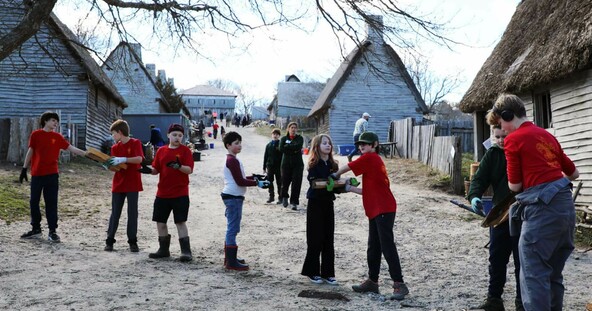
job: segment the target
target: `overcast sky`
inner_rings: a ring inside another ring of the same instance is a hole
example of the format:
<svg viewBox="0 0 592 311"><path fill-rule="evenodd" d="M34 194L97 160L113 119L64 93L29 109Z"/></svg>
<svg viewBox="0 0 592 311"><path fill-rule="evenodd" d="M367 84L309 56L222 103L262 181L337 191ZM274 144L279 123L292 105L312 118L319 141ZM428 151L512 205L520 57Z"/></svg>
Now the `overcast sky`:
<svg viewBox="0 0 592 311"><path fill-rule="evenodd" d="M217 79L234 81L255 98L260 98L265 102L269 102L273 96L278 82L283 80L285 75L295 74L304 79L324 82L332 76L342 60L337 40L326 26L321 25L312 33L306 33L295 29L283 28L274 28L271 33L256 32L233 39L233 46L242 43L248 44L248 49L229 47L228 38L221 35L212 35L207 38L208 43L203 51L210 59L183 51L175 56L167 49L142 42L146 47L143 51L143 63L155 63L157 70L164 69L169 78L174 78L177 89L185 89ZM474 77L500 38L514 12L519 0L490 0L484 1L462 0L404 0L397 2L403 4L410 3L426 14L433 14L444 21L449 21L446 26L452 30L446 34L455 40L462 42L467 46L457 45L453 51L430 44L422 45L420 49L429 59L430 67L437 76L460 71L463 82L456 92L448 95L445 99L454 102L459 101L470 85ZM62 21L74 30L77 21L78 11L74 10L71 1L59 1L55 11ZM353 47L350 43L347 53Z"/></svg>

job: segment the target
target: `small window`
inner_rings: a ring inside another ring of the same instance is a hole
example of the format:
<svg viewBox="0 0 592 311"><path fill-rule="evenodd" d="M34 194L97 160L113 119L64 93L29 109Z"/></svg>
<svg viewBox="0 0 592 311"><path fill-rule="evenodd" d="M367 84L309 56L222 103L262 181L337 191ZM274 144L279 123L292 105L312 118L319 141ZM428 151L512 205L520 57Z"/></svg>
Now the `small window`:
<svg viewBox="0 0 592 311"><path fill-rule="evenodd" d="M547 91L540 93L536 93L534 96L534 110L533 112L535 124L538 126L546 129L552 127L552 123L551 102L550 93Z"/></svg>

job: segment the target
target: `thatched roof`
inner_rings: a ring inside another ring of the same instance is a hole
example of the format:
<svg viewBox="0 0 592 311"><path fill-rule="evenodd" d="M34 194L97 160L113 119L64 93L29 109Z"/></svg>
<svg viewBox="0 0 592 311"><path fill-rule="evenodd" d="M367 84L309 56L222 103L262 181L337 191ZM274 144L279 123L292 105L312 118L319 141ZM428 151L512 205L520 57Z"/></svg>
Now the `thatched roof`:
<svg viewBox="0 0 592 311"><path fill-rule="evenodd" d="M341 88L349 76L358 60L362 57L364 53L373 42L366 40L360 46L353 49L343 61L332 77L327 83L307 116L309 117L313 116L329 108L333 99ZM387 44L384 45L387 51L388 55L393 61L397 69L412 92L418 103L419 108L424 114L429 112L429 110L425 103L412 79L406 69L405 66L400 58L393 48Z"/></svg>
<svg viewBox="0 0 592 311"><path fill-rule="evenodd" d="M592 43L592 3L588 0L525 0L520 3L500 41L495 48L478 73L469 89L460 102L460 109L464 112L484 111L490 109L497 96L503 92L521 93L566 77L571 74L591 67Z"/></svg>

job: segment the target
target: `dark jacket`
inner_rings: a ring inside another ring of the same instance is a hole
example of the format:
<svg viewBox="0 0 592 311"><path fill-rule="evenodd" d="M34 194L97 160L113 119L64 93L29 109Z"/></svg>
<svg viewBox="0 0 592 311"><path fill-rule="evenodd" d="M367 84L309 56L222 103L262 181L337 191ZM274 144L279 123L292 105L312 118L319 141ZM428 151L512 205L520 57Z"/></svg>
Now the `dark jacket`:
<svg viewBox="0 0 592 311"><path fill-rule="evenodd" d="M306 195L307 199L328 199L335 200L335 196L333 192L330 192L325 189L314 189L312 185L312 181L319 179L323 180L327 180L329 175L332 173L332 161L327 161L319 160L315 166L308 169L308 176L307 178L310 184L309 188Z"/></svg>
<svg viewBox="0 0 592 311"><path fill-rule="evenodd" d="M504 150L496 145L494 145L488 149L481 161L478 169L471 182L467 198L470 202L475 197L482 198L483 194L491 184L494 192L492 200L494 206L506 198L511 193L508 187L508 183L506 167L506 160Z"/></svg>
<svg viewBox="0 0 592 311"><path fill-rule="evenodd" d="M280 168L282 157L282 153L279 149L280 140L275 141L273 140L266 145L263 163L263 170L268 169L271 171L273 171Z"/></svg>
<svg viewBox="0 0 592 311"><path fill-rule="evenodd" d="M303 137L297 134L296 135L293 140L289 140L289 136L283 136L280 140L280 144L279 149L283 155L281 163L281 168L289 168L304 167L304 163L302 157L302 150L304 142Z"/></svg>

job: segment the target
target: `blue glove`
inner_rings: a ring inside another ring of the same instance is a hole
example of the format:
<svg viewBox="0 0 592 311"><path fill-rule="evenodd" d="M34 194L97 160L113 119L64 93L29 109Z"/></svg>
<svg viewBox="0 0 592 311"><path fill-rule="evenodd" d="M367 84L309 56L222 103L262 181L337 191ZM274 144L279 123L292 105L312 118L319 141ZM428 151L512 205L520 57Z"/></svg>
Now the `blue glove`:
<svg viewBox="0 0 592 311"><path fill-rule="evenodd" d="M471 201L471 206L474 212L478 214L483 214L483 205L481 199L477 197L474 197Z"/></svg>
<svg viewBox="0 0 592 311"><path fill-rule="evenodd" d="M333 173L329 175L330 178L334 180L338 180L340 179L340 175L335 173Z"/></svg>
<svg viewBox="0 0 592 311"><path fill-rule="evenodd" d="M263 180L257 180L257 185L260 189L261 188L265 189L269 187L270 183L269 181Z"/></svg>

